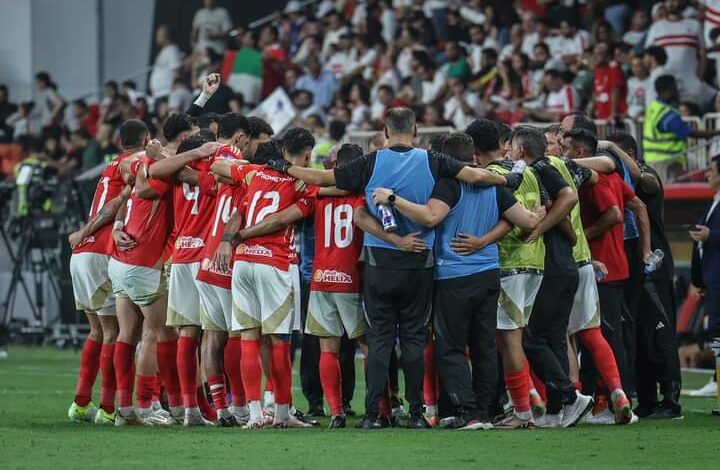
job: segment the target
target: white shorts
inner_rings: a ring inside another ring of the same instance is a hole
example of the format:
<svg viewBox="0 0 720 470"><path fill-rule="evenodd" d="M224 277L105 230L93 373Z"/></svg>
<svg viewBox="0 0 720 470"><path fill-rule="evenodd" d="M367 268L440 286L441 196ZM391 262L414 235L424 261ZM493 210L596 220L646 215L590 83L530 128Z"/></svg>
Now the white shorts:
<svg viewBox="0 0 720 470"><path fill-rule="evenodd" d="M365 326L361 296L359 293L345 293L310 291L308 309L305 332L320 337L342 337L345 332L351 340L365 335Z"/></svg>
<svg viewBox="0 0 720 470"><path fill-rule="evenodd" d="M232 297L233 307L232 330L244 330L260 328L262 335L274 334L279 335L290 335L294 324L294 293L291 273L268 265L243 261L236 261L233 266L232 281Z"/></svg>
<svg viewBox="0 0 720 470"><path fill-rule="evenodd" d="M161 269L126 264L112 258L108 261L108 273L111 280L115 296L127 298L135 304L142 307L154 303L166 290L166 286L165 277Z"/></svg>
<svg viewBox="0 0 720 470"><path fill-rule="evenodd" d="M583 330L601 326L600 315L599 297L594 269L591 263L578 268L579 281L578 288L575 295L572 309L568 325L568 334L571 335Z"/></svg>
<svg viewBox="0 0 720 470"><path fill-rule="evenodd" d="M200 318L203 330L216 331L230 331L232 324L232 295L231 290L201 281L196 280L196 284L199 292L200 310Z"/></svg>
<svg viewBox="0 0 720 470"><path fill-rule="evenodd" d="M519 273L506 276L500 278L500 282L501 290L498 298L497 321L497 330L514 330L526 327L529 321L536 297L543 279L543 275L538 273Z"/></svg>
<svg viewBox="0 0 720 470"><path fill-rule="evenodd" d="M114 297L112 291L112 283L108 274L108 263L111 256L103 254L86 252L72 255L70 261L70 271L75 301L76 309L103 315L114 315Z"/></svg>
<svg viewBox="0 0 720 470"><path fill-rule="evenodd" d="M299 265L291 264L289 267L289 271L291 275L292 279L293 292L295 293L293 307L293 325L292 330L295 331L302 332L303 328L301 319L302 299L300 294L301 292L301 278L299 269Z"/></svg>
<svg viewBox="0 0 720 470"><path fill-rule="evenodd" d="M169 326L185 326L189 325L200 326L200 304L198 288L196 282L196 277L200 268L200 262L193 262L191 263L173 263L170 272L169 282L167 324Z"/></svg>

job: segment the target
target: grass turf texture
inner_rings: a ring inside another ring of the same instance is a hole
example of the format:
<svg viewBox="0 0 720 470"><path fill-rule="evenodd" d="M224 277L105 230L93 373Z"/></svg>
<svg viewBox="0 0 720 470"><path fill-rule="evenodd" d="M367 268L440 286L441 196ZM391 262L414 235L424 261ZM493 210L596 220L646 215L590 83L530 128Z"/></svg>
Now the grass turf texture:
<svg viewBox="0 0 720 470"><path fill-rule="evenodd" d="M191 469L232 467L321 470L325 469L454 468L556 468L631 468L635 469L678 468L713 468L717 459L717 444L720 440L720 417L709 416L716 400L684 398L684 421L644 421L629 427L583 425L572 429L465 432L439 430L413 431L399 429L375 431L313 429L244 431L238 429L198 428L128 428L100 427L88 423L76 424L67 422L66 411L72 400L79 361L79 353L46 348L11 348L9 358L0 362L0 469L89 468L107 469L152 468ZM707 375L686 375L684 387L694 388L705 383ZM358 375L354 409L362 411L363 389L362 376ZM307 405L299 390L299 376L294 376L294 397L301 410Z"/></svg>

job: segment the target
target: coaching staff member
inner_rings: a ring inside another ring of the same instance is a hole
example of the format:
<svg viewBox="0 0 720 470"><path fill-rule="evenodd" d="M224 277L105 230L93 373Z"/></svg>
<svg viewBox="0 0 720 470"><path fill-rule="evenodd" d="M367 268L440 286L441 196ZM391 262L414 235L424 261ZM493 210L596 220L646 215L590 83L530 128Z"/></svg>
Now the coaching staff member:
<svg viewBox="0 0 720 470"><path fill-rule="evenodd" d="M394 246L369 234L365 234L362 258L364 262L363 298L365 310L369 351L368 357L366 415L360 427L375 429L383 427L378 413L386 382L391 351L398 331L405 375L406 394L410 407L409 427L424 428L428 426L422 415L423 350L427 342L433 279L435 230L420 226L397 212L398 235L403 236L418 231L427 248L417 253L401 251ZM518 186L522 175L500 176L486 170L468 167L446 155L412 147L417 131L414 112L407 108L394 108L387 113L384 130L389 147L369 153L333 170L318 170L292 166L285 161L271 162L273 168L287 173L310 184L321 186L333 186L354 193L365 191L368 212L377 217L377 208L372 202L373 191L377 188L388 188L406 200L419 204L427 203L439 177L454 177L471 184Z"/></svg>

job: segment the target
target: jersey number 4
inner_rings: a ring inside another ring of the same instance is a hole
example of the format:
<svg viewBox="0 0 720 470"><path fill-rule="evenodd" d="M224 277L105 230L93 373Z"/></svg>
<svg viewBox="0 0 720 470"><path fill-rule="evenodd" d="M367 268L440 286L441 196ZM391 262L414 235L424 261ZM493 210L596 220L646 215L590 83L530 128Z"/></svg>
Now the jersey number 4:
<svg viewBox="0 0 720 470"><path fill-rule="evenodd" d="M327 203L324 210L324 247L330 248L332 240L337 248L345 248L351 245L353 238L353 207L348 204L343 204L336 206Z"/></svg>

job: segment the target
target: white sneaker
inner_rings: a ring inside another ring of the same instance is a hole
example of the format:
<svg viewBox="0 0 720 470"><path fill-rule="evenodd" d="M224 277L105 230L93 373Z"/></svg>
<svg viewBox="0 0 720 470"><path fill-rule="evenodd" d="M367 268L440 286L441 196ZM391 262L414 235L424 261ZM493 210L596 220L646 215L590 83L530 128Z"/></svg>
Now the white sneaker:
<svg viewBox="0 0 720 470"><path fill-rule="evenodd" d="M464 426L458 429L461 431L480 430L489 430L493 429L493 425L488 422L483 422L479 420L473 420L469 422Z"/></svg>
<svg viewBox="0 0 720 470"><path fill-rule="evenodd" d="M165 426L169 424L170 414L164 410L156 411L151 408L145 408L147 409L139 408L137 414L142 418L146 425L159 426Z"/></svg>
<svg viewBox="0 0 720 470"><path fill-rule="evenodd" d="M120 409L116 410L115 426L141 426L146 424L142 418L138 415L136 409L133 407L130 411L125 413L126 414L121 413Z"/></svg>
<svg viewBox="0 0 720 470"><path fill-rule="evenodd" d="M213 423L205 419L202 414L198 408L185 408L185 414L184 418L183 425L187 427L194 426L212 426Z"/></svg>
<svg viewBox="0 0 720 470"><path fill-rule="evenodd" d="M288 419L286 422L288 428L313 428L312 424L307 423L300 420L293 414L290 414Z"/></svg>
<svg viewBox="0 0 720 470"><path fill-rule="evenodd" d="M583 395L576 391L576 395L577 397L574 403L568 405L564 405L562 411L562 418L560 423L561 427L569 427L574 425L581 420L584 415L591 411L594 402L592 396Z"/></svg>
<svg viewBox="0 0 720 470"><path fill-rule="evenodd" d="M718 393L718 386L716 381L712 377L709 382L705 385L699 389L688 392L688 396L693 397L716 397Z"/></svg>
<svg viewBox="0 0 720 470"><path fill-rule="evenodd" d="M254 420L249 420L242 428L242 429L247 430L256 430L263 429L265 426L265 420L263 419L258 419Z"/></svg>
<svg viewBox="0 0 720 470"><path fill-rule="evenodd" d="M169 416L167 419L167 425L181 425L184 423L185 411L184 407L178 406L180 407L171 407L169 412Z"/></svg>
<svg viewBox="0 0 720 470"><path fill-rule="evenodd" d="M243 426L247 424L250 418L250 413L247 405L243 406L235 406L231 405L228 409L229 409L230 413L234 416L239 425Z"/></svg>
<svg viewBox="0 0 720 470"><path fill-rule="evenodd" d="M582 418L581 422L586 424L595 425L611 425L615 424L615 418L613 413L608 409L610 408L606 408L597 414L588 413Z"/></svg>
<svg viewBox="0 0 720 470"><path fill-rule="evenodd" d="M534 422L536 427L543 428L549 428L562 427L563 409L559 413L555 414L546 413L538 417L534 417Z"/></svg>

